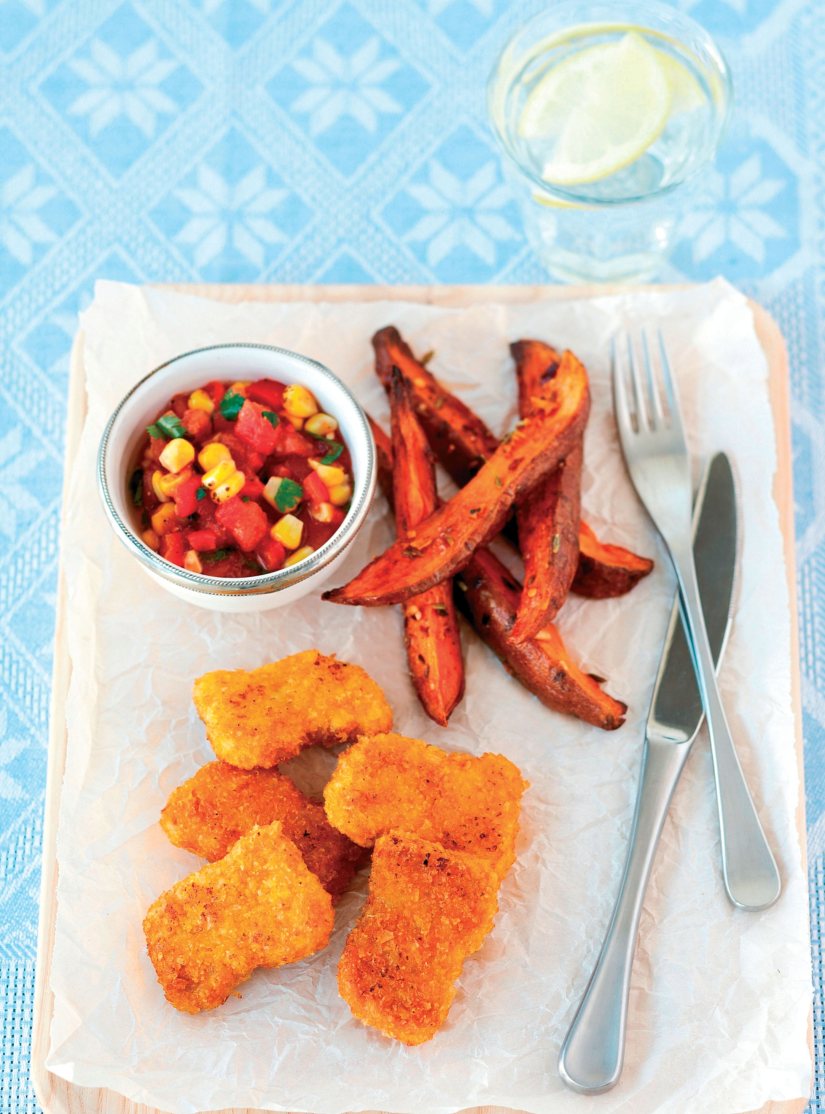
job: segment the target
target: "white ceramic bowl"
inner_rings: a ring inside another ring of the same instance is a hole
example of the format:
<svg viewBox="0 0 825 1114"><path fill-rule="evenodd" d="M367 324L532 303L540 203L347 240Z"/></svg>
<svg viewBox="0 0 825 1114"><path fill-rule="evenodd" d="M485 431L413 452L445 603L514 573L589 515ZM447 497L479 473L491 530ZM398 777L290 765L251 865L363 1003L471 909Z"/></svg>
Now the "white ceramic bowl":
<svg viewBox="0 0 825 1114"><path fill-rule="evenodd" d="M236 612L260 611L280 606L319 588L336 569L365 520L374 494L376 481L375 446L366 416L347 387L326 366L299 354L272 346L251 344L225 344L195 350L176 357L149 373L123 398L106 425L98 452L98 484L104 507L115 533L154 581L178 597L207 609ZM350 452L353 468L353 496L348 514L336 533L322 546L298 564L275 572L241 578L219 578L189 571L169 563L144 544L135 528L128 488L129 471L146 428L177 393L192 390L211 380L252 380L264 378L305 385L317 399L323 411L331 413L339 422L340 432Z"/></svg>

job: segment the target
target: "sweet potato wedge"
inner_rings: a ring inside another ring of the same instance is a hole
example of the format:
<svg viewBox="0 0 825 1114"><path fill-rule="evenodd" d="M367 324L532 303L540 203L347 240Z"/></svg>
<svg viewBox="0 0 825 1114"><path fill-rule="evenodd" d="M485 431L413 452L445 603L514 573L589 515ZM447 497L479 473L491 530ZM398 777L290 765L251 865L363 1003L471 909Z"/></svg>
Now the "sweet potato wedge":
<svg viewBox="0 0 825 1114"><path fill-rule="evenodd" d="M394 326L388 326L376 332L372 339L375 355L376 373L388 391L392 368L397 366L411 386L413 405L435 454L459 486L463 487L498 447L498 439L480 418L456 396L443 388L423 364L419 362Z"/></svg>
<svg viewBox="0 0 825 1114"><path fill-rule="evenodd" d="M530 492L516 512L519 546L524 562L524 589L512 635L515 641L535 636L544 625L554 619L567 597L576 575L579 562L579 534L581 475L583 451L581 442L560 464L555 471Z"/></svg>
<svg viewBox="0 0 825 1114"><path fill-rule="evenodd" d="M323 598L338 603L367 606L376 606L402 602L448 578L465 565L475 549L499 532L514 503L566 457L577 442L588 416L590 400L586 369L571 353L565 353L560 367L546 395L528 417L517 425L470 482L428 519L370 563L349 584L325 593Z"/></svg>
<svg viewBox="0 0 825 1114"><path fill-rule="evenodd" d="M581 438L569 456L530 492L516 509L519 545L524 563L524 585L512 637L517 643L535 635L558 613L571 587L578 564L578 540L581 500L581 475L583 459L583 443ZM536 400L541 398L560 366L560 357L557 351L542 341L524 340L512 344L510 350L515 362L518 387L519 413L523 419L530 412Z"/></svg>
<svg viewBox="0 0 825 1114"><path fill-rule="evenodd" d="M517 643L511 638L510 629L514 620L520 587L503 564L485 547L479 547L463 574L458 574L455 580L462 590L455 592L459 605L482 639L490 646L513 676L549 707L610 729L620 726L626 706L603 693L594 679L580 670L572 663L557 630L550 623L535 639ZM392 503L393 448L389 437L374 420L370 418L377 447L379 463L379 480ZM472 583L467 583L472 570Z"/></svg>
<svg viewBox="0 0 825 1114"><path fill-rule="evenodd" d="M601 542L590 527L584 522L580 522L579 535L579 559L576 573L571 590L582 596L596 599L617 597L629 592L639 581L650 573L655 565L652 559L642 557L623 547Z"/></svg>
<svg viewBox="0 0 825 1114"><path fill-rule="evenodd" d="M379 331L372 340L376 351L376 370L382 381L388 381L391 354L399 357L395 362L410 383L415 409L438 460L459 488L465 486L495 449L499 441L486 425L460 400L440 384L424 365L417 361L395 327L389 326ZM653 568L653 562L621 547L602 544L586 523L580 523L579 549L580 560L571 590L585 597L604 598L619 596L627 592ZM507 536L514 540L515 531L511 533L508 523Z"/></svg>
<svg viewBox="0 0 825 1114"><path fill-rule="evenodd" d="M520 416L525 416L532 408L535 400L543 396L544 388L555 376L559 367L561 357L557 350L544 342L536 340L520 340L511 344L510 349L515 365L518 394L518 407Z"/></svg>
<svg viewBox="0 0 825 1114"><path fill-rule="evenodd" d="M573 715L582 720L606 730L616 729L623 723L627 705L612 698L601 689L595 679L579 669L571 659L556 628L550 623L535 637L519 642L512 640L512 629L522 588L506 567L487 548L479 548L473 555L469 563L457 576L457 601L481 637L496 654L510 673L547 706L556 711Z"/></svg>
<svg viewBox="0 0 825 1114"><path fill-rule="evenodd" d="M371 415L367 413L367 419L371 429L375 443L376 449L377 472L378 484L382 492L392 507L393 503L393 452L391 440L383 428Z"/></svg>
<svg viewBox="0 0 825 1114"><path fill-rule="evenodd" d="M464 692L464 671L458 621L453 596L451 579L447 579L424 592L410 598L403 604L406 648L410 674L420 702L431 719L444 727ZM393 472L394 509L398 536L404 538L435 511L439 503L432 452L412 407L406 379L394 368L390 388L392 441L395 466Z"/></svg>

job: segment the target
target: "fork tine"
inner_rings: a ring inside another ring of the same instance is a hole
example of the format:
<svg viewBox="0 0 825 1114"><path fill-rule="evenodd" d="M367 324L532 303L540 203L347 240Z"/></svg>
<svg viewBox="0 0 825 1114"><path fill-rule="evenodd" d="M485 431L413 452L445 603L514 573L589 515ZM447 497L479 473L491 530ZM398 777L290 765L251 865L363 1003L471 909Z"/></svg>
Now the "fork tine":
<svg viewBox="0 0 825 1114"><path fill-rule="evenodd" d="M611 342L611 363L614 405L614 411L622 440L632 433L632 418L629 407L624 373L618 358L617 344L615 336Z"/></svg>
<svg viewBox="0 0 825 1114"><path fill-rule="evenodd" d="M665 391L673 427L680 430L682 427L680 406L676 386L661 330L657 330L660 363Z"/></svg>
<svg viewBox="0 0 825 1114"><path fill-rule="evenodd" d="M651 429L651 422L639 367L634 348L630 335L628 333L627 342L628 361L633 384L636 407L638 432L644 432Z"/></svg>
<svg viewBox="0 0 825 1114"><path fill-rule="evenodd" d="M641 335L644 364L651 402L652 403L653 419L652 426L661 428L667 424L665 412L662 403L661 393L657 386L657 379L650 351L647 330L643 330Z"/></svg>

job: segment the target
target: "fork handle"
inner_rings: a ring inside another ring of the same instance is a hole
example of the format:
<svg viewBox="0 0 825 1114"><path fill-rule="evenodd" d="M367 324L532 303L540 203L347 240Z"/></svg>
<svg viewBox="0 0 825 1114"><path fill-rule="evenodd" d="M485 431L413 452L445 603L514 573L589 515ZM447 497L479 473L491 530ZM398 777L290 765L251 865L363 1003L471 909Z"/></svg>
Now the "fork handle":
<svg viewBox="0 0 825 1114"><path fill-rule="evenodd" d="M622 882L600 955L561 1049L558 1066L561 1077L570 1088L584 1094L598 1094L614 1086L621 1075L624 1052L629 986L643 900L657 845L672 796L691 748L691 742L680 744L647 738L645 743L633 822Z"/></svg>
<svg viewBox="0 0 825 1114"><path fill-rule="evenodd" d="M723 879L729 898L737 907L752 911L763 909L776 902L781 890L781 882L777 866L761 825L738 759L718 689L699 592L692 552L690 545L674 546L670 548L679 583L680 606L710 735L721 837Z"/></svg>

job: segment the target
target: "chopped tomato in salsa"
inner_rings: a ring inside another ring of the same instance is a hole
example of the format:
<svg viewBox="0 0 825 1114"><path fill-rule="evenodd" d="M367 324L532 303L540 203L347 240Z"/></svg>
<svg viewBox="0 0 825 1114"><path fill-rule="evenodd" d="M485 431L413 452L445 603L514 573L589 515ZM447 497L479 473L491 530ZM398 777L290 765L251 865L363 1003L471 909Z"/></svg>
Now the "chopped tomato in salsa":
<svg viewBox="0 0 825 1114"><path fill-rule="evenodd" d="M252 382L209 382L193 391L174 396L165 410L150 424L128 483L144 542L168 561L180 567L218 577L243 577L273 571L304 559L330 539L345 518L352 495L352 466L349 451L341 438L336 417L322 412L316 399L304 386L267 380Z"/></svg>

